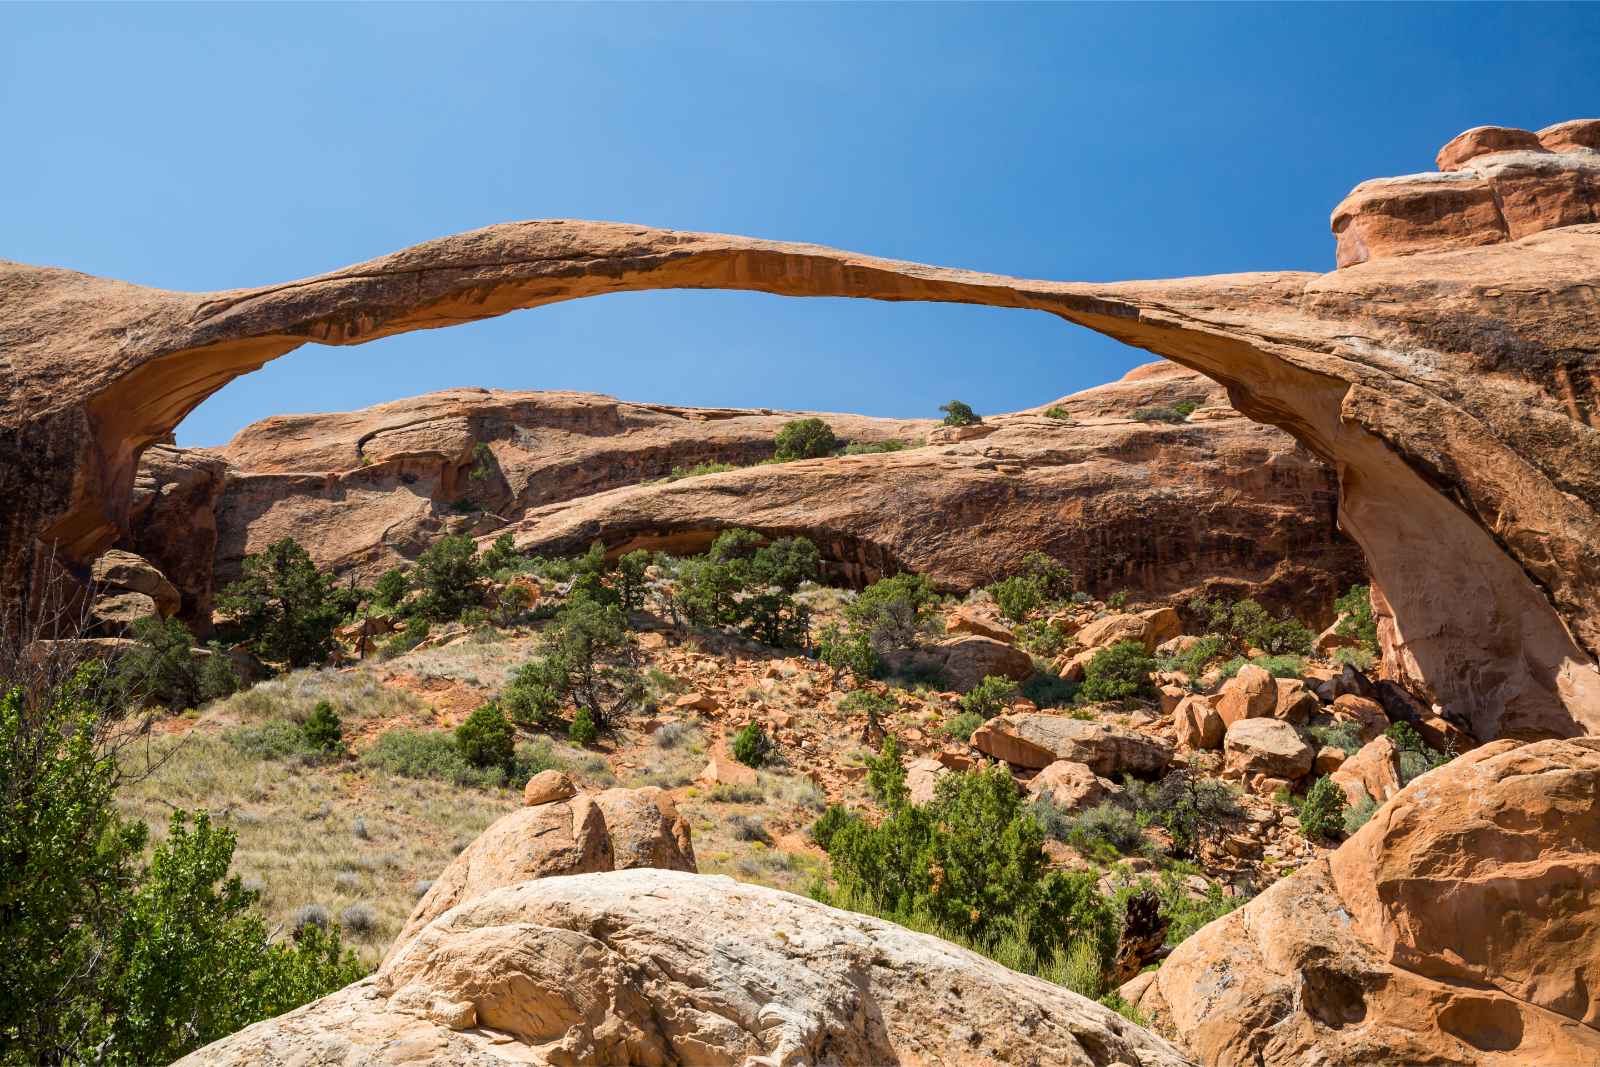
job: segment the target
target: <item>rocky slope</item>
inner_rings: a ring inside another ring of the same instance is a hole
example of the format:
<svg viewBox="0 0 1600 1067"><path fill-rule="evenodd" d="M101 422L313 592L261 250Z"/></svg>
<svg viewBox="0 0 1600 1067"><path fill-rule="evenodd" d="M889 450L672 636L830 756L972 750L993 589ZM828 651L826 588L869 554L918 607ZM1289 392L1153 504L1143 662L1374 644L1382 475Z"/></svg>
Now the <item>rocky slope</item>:
<svg viewBox="0 0 1600 1067"><path fill-rule="evenodd" d="M1081 1067L1178 1067L1189 1062L1175 1048L1092 1001L923 934L773 889L681 872L639 869L527 881L474 898L435 919L385 963L375 976L286 1015L247 1028L178 1062L187 1065L337 1063L534 1064L1015 1064L1053 1063Z"/></svg>
<svg viewBox="0 0 1600 1067"><path fill-rule="evenodd" d="M836 577L863 583L903 569L925 574L944 588L961 590L1005 576L1029 550L1042 550L1066 563L1096 592L1128 588L1161 596L1223 578L1233 590L1317 618L1328 613L1333 597L1364 574L1359 550L1335 529L1336 484L1332 472L1284 434L1236 415L1215 383L1173 364L1159 363L1049 405L1070 420L1029 413L992 417L965 439L911 450L770 465L773 435L784 422L804 414L647 407L591 395L454 390L349 413L278 417L250 426L220 451L152 448L141 463L134 529L125 547L161 563L185 594L184 618L208 622L211 590L236 577L242 556L287 535L305 545L320 565L370 581L383 569L415 556L443 532L514 533L520 547L551 556L582 550L599 539L616 555L636 547L701 552L718 531L735 525L811 537L823 550ZM823 414L842 440L921 442L935 423ZM1185 401L1202 405L1190 422L1135 421L1133 412ZM671 469L706 462L733 463L740 470L662 482Z"/></svg>
<svg viewBox="0 0 1600 1067"><path fill-rule="evenodd" d="M512 223L441 239L317 278L245 291L198 294L159 291L50 268L0 265L0 490L11 504L0 530L0 579L9 600L41 587L56 560L79 576L127 530L138 456L225 382L305 343L352 344L602 293L642 289L727 287L790 295L932 300L1042 310L1190 366L1225 384L1237 410L1285 430L1339 470L1341 523L1362 547L1393 612L1392 667L1471 720L1479 736L1580 734L1600 727L1600 415L1600 355L1594 347L1600 267L1595 201L1600 119L1540 131L1474 131L1456 142L1441 166L1471 165L1401 187L1362 188L1334 216L1344 266L1329 275L1289 272L1087 285L1025 280L883 260L812 246L565 220Z"/></svg>
<svg viewBox="0 0 1600 1067"><path fill-rule="evenodd" d="M1584 738L1522 745L1506 740L1485 746L1413 781L1329 857L1320 858L1181 944L1156 973L1142 976L1122 989L1160 1027L1172 1029L1201 1064L1215 1065L1422 1063L1445 1065L1575 1064L1600 1062L1600 1018L1592 991L1600 965L1600 870L1600 741Z"/></svg>

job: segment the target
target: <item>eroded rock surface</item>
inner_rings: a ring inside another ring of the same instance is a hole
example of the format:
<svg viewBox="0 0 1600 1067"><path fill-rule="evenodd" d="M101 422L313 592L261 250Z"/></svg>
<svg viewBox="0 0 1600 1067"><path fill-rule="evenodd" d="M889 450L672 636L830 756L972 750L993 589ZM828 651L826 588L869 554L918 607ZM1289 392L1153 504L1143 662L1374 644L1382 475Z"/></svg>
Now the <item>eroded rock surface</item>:
<svg viewBox="0 0 1600 1067"><path fill-rule="evenodd" d="M1242 908L1210 924L1177 947L1141 994L1137 1007L1181 1037L1189 1052L1204 1065L1264 1065L1412 1063L1489 1066L1600 1063L1600 1009L1592 996L1600 971L1600 739L1582 738L1520 745L1512 740L1491 743L1414 780L1333 853L1280 881Z"/></svg>
<svg viewBox="0 0 1600 1067"><path fill-rule="evenodd" d="M254 1025L179 1060L188 1067L301 1063L384 1064L921 1064L1177 1067L1190 1062L1172 1046L1100 1005L1047 982L1020 974L936 938L769 888L680 872L642 869L528 881L482 895L434 919L370 978L281 1017Z"/></svg>
<svg viewBox="0 0 1600 1067"><path fill-rule="evenodd" d="M1599 226L1591 209L1589 126L1563 123L1551 137L1559 152L1477 154L1428 189L1491 181L1500 201L1527 200L1500 234L1471 195L1449 212L1343 208L1342 244L1362 218L1385 219L1387 239L1411 255L1356 254L1332 274L1284 272L1094 285L1025 280L883 260L814 246L568 220L509 223L434 241L316 278L251 290L201 294L160 291L46 267L0 264L0 493L10 504L0 529L0 578L8 597L42 586L56 560L77 574L127 530L137 457L221 385L305 343L352 344L580 297L630 290L721 287L793 295L948 301L1045 311L1186 365L1222 382L1239 412L1284 429L1340 472L1340 522L1362 547L1392 611L1394 649L1434 700L1470 722L1477 737L1573 735L1600 729L1600 377ZM1427 228L1448 215L1468 218L1440 248Z"/></svg>

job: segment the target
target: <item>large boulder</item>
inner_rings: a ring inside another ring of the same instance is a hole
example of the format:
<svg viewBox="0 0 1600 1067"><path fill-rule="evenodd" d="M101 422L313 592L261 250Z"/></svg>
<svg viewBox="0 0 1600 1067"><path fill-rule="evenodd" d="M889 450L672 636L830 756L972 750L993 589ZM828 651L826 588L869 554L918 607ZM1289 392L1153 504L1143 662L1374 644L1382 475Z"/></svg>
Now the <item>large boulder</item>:
<svg viewBox="0 0 1600 1067"><path fill-rule="evenodd" d="M677 813L669 795L657 788L611 789L599 794L572 795L558 778L545 778L529 797L537 803L526 805L491 824L439 874L413 911L385 957L391 958L430 921L459 904L497 888L526 880L648 866L692 871L696 869L688 822Z"/></svg>
<svg viewBox="0 0 1600 1067"><path fill-rule="evenodd" d="M1251 664L1243 666L1236 676L1224 683L1216 701L1216 708L1226 728L1241 720L1272 715L1278 703L1279 696L1274 678L1264 668Z"/></svg>
<svg viewBox="0 0 1600 1067"><path fill-rule="evenodd" d="M1170 1027L1202 1065L1284 1067L1423 1063L1461 1067L1600 1063L1600 1004L1593 995L1600 972L1600 784L1600 739L1583 738L1534 742L1495 741L1411 782L1329 857L1315 861L1177 946L1135 1005L1160 1027Z"/></svg>
<svg viewBox="0 0 1600 1067"><path fill-rule="evenodd" d="M996 717L987 721L974 732L971 743L985 754L1020 767L1043 769L1059 760L1082 764L1101 777L1116 780L1126 773L1145 778L1161 774L1172 760L1173 748L1166 742L1120 726L1061 715L1024 713Z"/></svg>
<svg viewBox="0 0 1600 1067"><path fill-rule="evenodd" d="M1053 983L1018 973L930 935L770 888L682 872L641 869L525 882L481 896L435 919L369 978L286 1015L254 1025L179 1060L183 1067L318 1063L365 1067L396 1063L449 1065L694 1064L960 1064L969 1067L1046 1064L1182 1067L1190 1062L1173 1046L1108 1009Z"/></svg>
<svg viewBox="0 0 1600 1067"><path fill-rule="evenodd" d="M1291 724L1275 718L1252 718L1238 720L1228 727L1224 738L1225 768L1233 776L1245 778L1256 775L1274 779L1298 780L1311 772L1316 752L1299 734Z"/></svg>
<svg viewBox="0 0 1600 1067"><path fill-rule="evenodd" d="M1034 672L1033 660L1027 653L1009 644L991 638L973 635L961 635L938 642L930 651L937 658L946 681L955 691L968 692L987 676L996 675L1019 681L1026 681Z"/></svg>
<svg viewBox="0 0 1600 1067"><path fill-rule="evenodd" d="M1122 794L1122 787L1096 773L1085 764L1059 759L1048 766L1027 783L1027 793L1033 798L1048 797L1059 810L1071 813L1094 806Z"/></svg>
<svg viewBox="0 0 1600 1067"><path fill-rule="evenodd" d="M1136 613L1113 614L1087 623L1074 635L1077 642L1087 649L1097 649L1125 641L1141 642L1147 652L1153 652L1158 645L1181 634L1181 620L1175 609L1164 607Z"/></svg>
<svg viewBox="0 0 1600 1067"><path fill-rule="evenodd" d="M1389 737L1379 736L1345 758L1330 776L1344 793L1348 802L1354 806L1368 796L1381 804L1395 796L1402 787L1399 749Z"/></svg>
<svg viewBox="0 0 1600 1067"><path fill-rule="evenodd" d="M1185 697L1173 711L1173 724L1176 732L1178 748L1191 750L1216 749L1222 745L1226 727L1215 706L1214 698L1207 695L1196 694Z"/></svg>

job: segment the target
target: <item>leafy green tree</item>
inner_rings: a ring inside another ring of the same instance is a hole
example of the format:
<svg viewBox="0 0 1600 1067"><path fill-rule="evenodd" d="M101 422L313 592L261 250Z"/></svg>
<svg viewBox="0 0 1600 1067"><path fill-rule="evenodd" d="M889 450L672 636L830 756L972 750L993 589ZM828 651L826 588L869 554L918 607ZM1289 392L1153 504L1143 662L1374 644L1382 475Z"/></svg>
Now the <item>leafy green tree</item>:
<svg viewBox="0 0 1600 1067"><path fill-rule="evenodd" d="M940 406L939 411L944 412L943 425L958 427L972 425L982 421L968 404L959 400L953 400L948 403Z"/></svg>
<svg viewBox="0 0 1600 1067"><path fill-rule="evenodd" d="M763 725L751 722L747 724L735 734L732 743L732 753L739 762L753 768L761 767L771 759L774 749L773 741Z"/></svg>
<svg viewBox="0 0 1600 1067"><path fill-rule="evenodd" d="M346 750L343 735L342 720L330 702L325 700L318 703L302 725L302 733L308 745L332 755L342 755Z"/></svg>
<svg viewBox="0 0 1600 1067"><path fill-rule="evenodd" d="M820 556L814 544L803 538L783 538L767 543L761 534L741 528L721 532L705 555L678 562L675 605L690 622L700 626L732 628L773 647L802 647L809 636L810 612L791 595L803 581L816 576L820 569Z"/></svg>
<svg viewBox="0 0 1600 1067"><path fill-rule="evenodd" d="M138 863L148 837L143 823L122 820L114 801L130 759L120 750L137 731L123 730L113 716L117 694L102 665L91 662L48 675L12 657L0 670L0 990L0 1063L163 1063L256 1020L280 1013L360 978L362 969L332 933L306 945L272 943L249 894L227 873L234 852L231 833L179 812L146 866Z"/></svg>
<svg viewBox="0 0 1600 1067"><path fill-rule="evenodd" d="M1076 698L1079 703L1121 700L1153 695L1154 691L1150 676L1157 663L1148 655L1143 644L1137 641L1123 641L1100 650L1085 667L1085 678Z"/></svg>
<svg viewBox="0 0 1600 1067"><path fill-rule="evenodd" d="M880 668L880 659L873 649L868 632L853 628L847 629L831 623L823 628L818 640L818 657L824 663L837 670L848 671L860 682L872 677Z"/></svg>
<svg viewBox="0 0 1600 1067"><path fill-rule="evenodd" d="M129 630L135 643L116 661L115 672L126 699L137 704L158 704L176 712L197 705L200 695L200 675L192 653L192 636L186 625L174 618L147 617L134 621Z"/></svg>
<svg viewBox="0 0 1600 1067"><path fill-rule="evenodd" d="M1231 603L1219 598L1211 600L1197 598L1190 603L1190 610L1204 620L1209 631L1225 638L1233 649L1240 651L1253 647L1269 654L1308 654L1316 636L1297 620L1287 615L1276 620L1254 599L1246 599Z"/></svg>
<svg viewBox="0 0 1600 1067"><path fill-rule="evenodd" d="M457 747L469 765L480 768L498 767L511 769L515 755L515 730L495 703L486 703L475 710L455 730L455 740Z"/></svg>
<svg viewBox="0 0 1600 1067"><path fill-rule="evenodd" d="M1007 677L989 674L960 699L960 705L963 711L975 714L986 720L1000 713L1016 698L1019 692L1019 686L1017 682Z"/></svg>
<svg viewBox="0 0 1600 1067"><path fill-rule="evenodd" d="M223 611L232 616L232 627L243 639L251 641L257 654L264 660L301 668L323 662L334 648L333 629L356 606L351 592L336 588L332 577L319 571L304 549L290 537L269 545L263 552L246 556L242 564L242 578L229 585L217 602Z"/></svg>
<svg viewBox="0 0 1600 1067"><path fill-rule="evenodd" d="M788 422L777 432L775 440L775 458L782 461L806 458L817 458L831 455L839 446L838 440L830 426L821 419L812 417Z"/></svg>
<svg viewBox="0 0 1600 1067"><path fill-rule="evenodd" d="M420 614L435 621L456 619L465 609L478 605L481 599L480 581L483 576L483 568L476 555L475 544L471 538L464 535L451 535L439 539L418 557L411 572L412 581L422 594L417 603L417 609Z"/></svg>
<svg viewBox="0 0 1600 1067"><path fill-rule="evenodd" d="M624 611L637 611L643 608L646 585L646 572L651 560L651 555L647 550L639 549L621 556L617 562L617 580L618 590Z"/></svg>

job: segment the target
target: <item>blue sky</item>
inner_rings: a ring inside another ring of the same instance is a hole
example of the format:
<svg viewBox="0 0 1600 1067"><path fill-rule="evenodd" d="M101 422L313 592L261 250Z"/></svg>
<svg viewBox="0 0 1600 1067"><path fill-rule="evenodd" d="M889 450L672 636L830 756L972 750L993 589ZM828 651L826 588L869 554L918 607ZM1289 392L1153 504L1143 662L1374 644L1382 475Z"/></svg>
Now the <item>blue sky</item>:
<svg viewBox="0 0 1600 1067"><path fill-rule="evenodd" d="M1333 265L1328 212L1359 179L1429 169L1437 146L1472 124L1539 126L1600 111L1600 6L551 5L10 5L0 5L0 93L8 157L0 172L0 255L182 290L253 286L321 272L444 234L511 219L571 216L817 242L869 253L1034 277L1098 280ZM1119 376L1142 355L1039 314L958 307L684 292L614 295L346 349L309 345L220 390L178 429L181 444L220 444L246 423L275 412L340 410L450 386L585 389L646 401L928 415L953 396L987 412L1027 406Z"/></svg>

